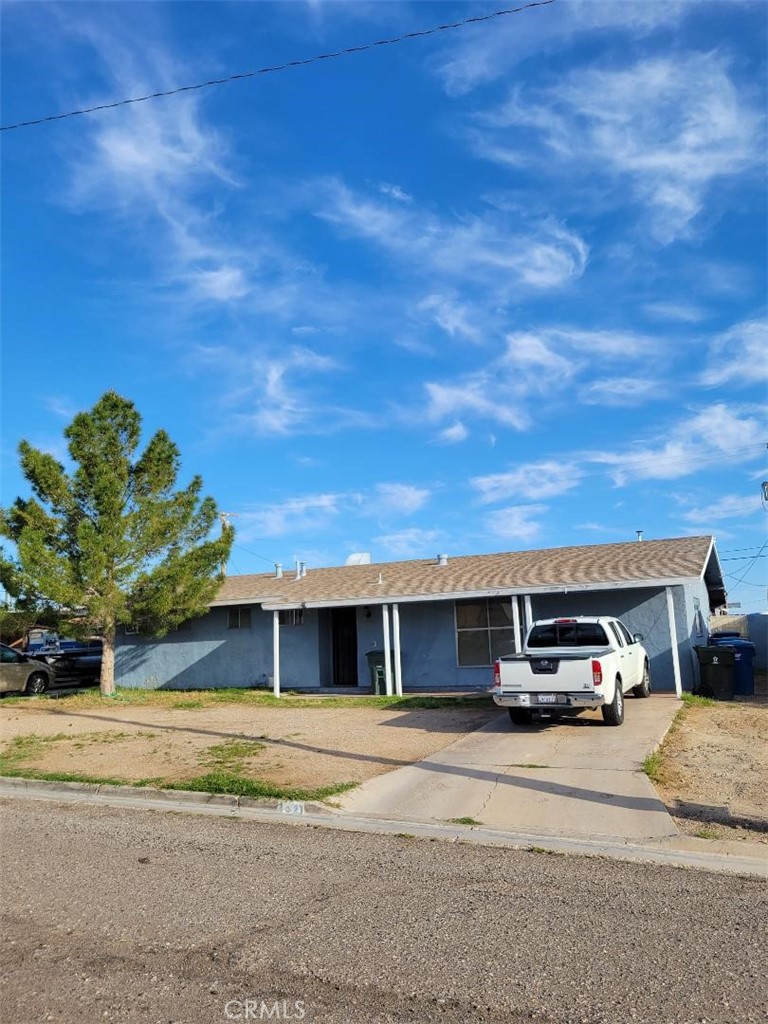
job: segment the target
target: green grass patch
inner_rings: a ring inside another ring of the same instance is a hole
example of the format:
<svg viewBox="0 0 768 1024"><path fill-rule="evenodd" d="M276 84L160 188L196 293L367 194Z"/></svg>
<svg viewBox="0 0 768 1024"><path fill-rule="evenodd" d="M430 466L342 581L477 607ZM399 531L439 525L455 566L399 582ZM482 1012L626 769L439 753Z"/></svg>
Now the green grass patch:
<svg viewBox="0 0 768 1024"><path fill-rule="evenodd" d="M111 732L73 735L61 733L46 737L31 735L18 736L9 742L0 754L0 776L26 778L44 781L72 782L145 788L150 786L165 789L228 794L258 798L311 801L321 801L353 789L358 783L346 782L311 788L279 785L257 779L246 778L242 773L249 759L261 752L266 745L257 741L234 740L214 746L205 751L203 766L213 768L204 774L184 780L168 781L161 776L137 781L115 776L104 776L87 773L67 771L49 771L22 763L42 756L52 744L67 742L78 748L84 745L77 741L111 742L154 734Z"/></svg>
<svg viewBox="0 0 768 1024"><path fill-rule="evenodd" d="M116 704L128 706L165 708L171 710L195 710L218 705L245 705L269 708L353 708L368 707L397 710L446 709L467 708L484 710L494 708L492 700L487 694L447 696L408 695L403 697L393 696L351 695L342 696L302 695L295 691L285 692L279 699L265 689L221 688L189 691L179 690L147 690L135 688L118 688L113 696L102 696L98 690L85 690L63 696L48 693L40 698L43 703L55 701L56 709L61 711L94 709ZM28 698L7 698L3 701L26 702Z"/></svg>
<svg viewBox="0 0 768 1024"><path fill-rule="evenodd" d="M660 748L658 749L643 760L641 771L653 782L657 783L661 782L663 777L663 755Z"/></svg>
<svg viewBox="0 0 768 1024"><path fill-rule="evenodd" d="M319 801L348 791L356 787L356 783L340 783L314 788L282 786L261 780L246 778L235 772L229 772L221 770L208 773L191 779L161 784L164 789L228 794L258 798L269 798L304 801Z"/></svg>
<svg viewBox="0 0 768 1024"><path fill-rule="evenodd" d="M200 763L203 767L209 767L219 771L238 773L244 769L247 760L256 756L267 748L265 743L248 740L229 740L223 743L209 747L201 754Z"/></svg>
<svg viewBox="0 0 768 1024"><path fill-rule="evenodd" d="M472 826L478 826L483 823L469 816L460 817L447 819L448 823L459 825Z"/></svg>
<svg viewBox="0 0 768 1024"><path fill-rule="evenodd" d="M702 827L693 833L695 837L707 840L714 840L718 838L718 834L715 829L707 827Z"/></svg>
<svg viewBox="0 0 768 1024"><path fill-rule="evenodd" d="M681 696L683 703L686 707L710 707L714 706L718 703L722 703L709 698L686 692L683 692Z"/></svg>

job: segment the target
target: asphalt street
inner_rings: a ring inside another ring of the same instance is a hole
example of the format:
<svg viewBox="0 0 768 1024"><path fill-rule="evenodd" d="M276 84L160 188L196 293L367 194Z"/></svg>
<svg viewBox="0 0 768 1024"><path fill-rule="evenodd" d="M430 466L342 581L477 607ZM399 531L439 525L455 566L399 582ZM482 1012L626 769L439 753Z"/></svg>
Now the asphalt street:
<svg viewBox="0 0 768 1024"><path fill-rule="evenodd" d="M746 1024L765 1020L768 992L764 960L767 934L766 886L758 879L664 867L418 839L149 811L35 801L19 797L2 801L4 1024L90 1024L100 1021L202 1024L232 1020L300 1020L320 1024L407 1022L535 1021L556 1024Z"/></svg>

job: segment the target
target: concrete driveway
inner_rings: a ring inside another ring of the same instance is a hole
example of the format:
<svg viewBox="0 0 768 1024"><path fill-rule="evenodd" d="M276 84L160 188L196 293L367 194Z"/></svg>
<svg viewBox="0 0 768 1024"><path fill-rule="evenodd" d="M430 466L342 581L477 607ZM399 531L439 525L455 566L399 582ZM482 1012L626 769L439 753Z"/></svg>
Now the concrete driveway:
<svg viewBox="0 0 768 1024"><path fill-rule="evenodd" d="M662 695L644 699L627 699L625 723L619 728L604 726L599 713L587 712L578 717L532 728L512 726L505 710L485 726L411 766L372 779L339 800L344 812L403 821L446 821L468 818L487 827L547 835L632 840L677 836L677 828L640 767L663 738L681 704L674 696Z"/></svg>

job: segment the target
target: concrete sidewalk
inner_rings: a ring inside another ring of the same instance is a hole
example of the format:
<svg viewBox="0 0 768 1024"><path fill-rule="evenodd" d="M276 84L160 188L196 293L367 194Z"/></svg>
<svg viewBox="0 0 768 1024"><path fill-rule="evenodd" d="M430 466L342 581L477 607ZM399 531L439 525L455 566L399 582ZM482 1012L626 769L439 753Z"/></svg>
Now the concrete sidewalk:
<svg viewBox="0 0 768 1024"><path fill-rule="evenodd" d="M679 835L676 826L641 769L642 762L662 741L681 703L671 695L627 700L625 723L619 728L605 727L599 713L588 712L576 718L534 727L513 727L502 709L496 720L415 764L370 780L338 801L345 813L399 821L440 822L470 819L489 829L512 829L546 835L604 840L650 840Z"/></svg>

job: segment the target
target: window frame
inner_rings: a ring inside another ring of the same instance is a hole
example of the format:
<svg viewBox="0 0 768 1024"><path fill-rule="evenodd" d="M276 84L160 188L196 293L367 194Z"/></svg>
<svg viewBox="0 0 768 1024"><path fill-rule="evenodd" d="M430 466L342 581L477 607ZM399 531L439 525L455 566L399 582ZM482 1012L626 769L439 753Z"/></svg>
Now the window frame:
<svg viewBox="0 0 768 1024"><path fill-rule="evenodd" d="M492 633L506 631L511 637L512 654L517 652L514 624L515 620L513 609L514 595L504 596L454 599L454 627L456 664L459 669L484 668L491 668L494 663L494 656L492 638ZM460 634L481 633L485 634L489 661L481 662L463 663L461 659ZM484 601L485 609L485 624L480 626L459 626L459 605L479 604ZM499 625L491 625L491 602L506 606L509 610L509 618L507 624Z"/></svg>
<svg viewBox="0 0 768 1024"><path fill-rule="evenodd" d="M227 629L250 629L252 624L251 605L235 605L227 607ZM238 620L234 622L235 612Z"/></svg>

